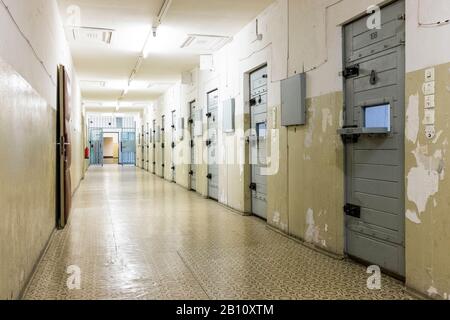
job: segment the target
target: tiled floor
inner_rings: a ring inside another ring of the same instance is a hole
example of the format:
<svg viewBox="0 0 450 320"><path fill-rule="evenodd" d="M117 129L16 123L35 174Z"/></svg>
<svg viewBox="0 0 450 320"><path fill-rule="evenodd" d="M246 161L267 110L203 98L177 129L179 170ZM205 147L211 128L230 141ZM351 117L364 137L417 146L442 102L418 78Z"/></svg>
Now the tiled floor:
<svg viewBox="0 0 450 320"><path fill-rule="evenodd" d="M403 292L403 284L386 276L382 278L382 290L372 291L367 289L366 282L368 276L364 267L349 261L336 260L311 250L266 228L264 222L256 218L236 215L212 201L207 200L174 184L166 182L143 171L130 167L107 166L91 169L75 197L72 219L66 230L56 233L27 291L24 299L409 299L408 295ZM67 286L67 268L73 265L81 269L81 290L69 290Z"/></svg>

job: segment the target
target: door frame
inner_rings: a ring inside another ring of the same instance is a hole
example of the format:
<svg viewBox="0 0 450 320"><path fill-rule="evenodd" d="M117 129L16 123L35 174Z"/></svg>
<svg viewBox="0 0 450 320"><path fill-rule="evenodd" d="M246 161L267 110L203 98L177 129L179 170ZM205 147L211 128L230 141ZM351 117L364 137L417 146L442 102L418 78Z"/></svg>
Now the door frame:
<svg viewBox="0 0 450 320"><path fill-rule="evenodd" d="M104 133L104 128L103 131L103 147L104 145L105 134L117 135L117 141L119 142L117 147L117 151L119 156L118 160L117 165L120 165L120 133L119 131L105 132ZM103 155L103 164L104 162L104 153Z"/></svg>

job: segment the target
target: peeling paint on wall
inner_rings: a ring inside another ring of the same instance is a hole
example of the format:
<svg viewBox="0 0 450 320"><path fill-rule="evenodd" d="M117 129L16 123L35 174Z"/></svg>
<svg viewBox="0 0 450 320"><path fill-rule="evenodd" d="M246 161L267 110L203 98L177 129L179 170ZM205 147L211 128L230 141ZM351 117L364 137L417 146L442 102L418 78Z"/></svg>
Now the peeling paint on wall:
<svg viewBox="0 0 450 320"><path fill-rule="evenodd" d="M311 120L310 118L308 129L306 133L305 138L304 144L306 148L311 148L313 144L313 139L314 135L315 125L316 111L314 107L311 107L310 111L311 115Z"/></svg>
<svg viewBox="0 0 450 320"><path fill-rule="evenodd" d="M406 138L410 141L415 144L417 141L419 130L419 95L418 93L410 96L406 114Z"/></svg>
<svg viewBox="0 0 450 320"><path fill-rule="evenodd" d="M315 225L314 215L314 211L312 209L308 209L306 216L306 222L307 228L306 232L305 237L306 242L313 243L319 243L319 227Z"/></svg>
<svg viewBox="0 0 450 320"><path fill-rule="evenodd" d="M444 179L444 164L442 152L441 150L436 151L433 156L428 156L428 146L422 147L419 144L413 152L416 159L417 166L411 169L408 175L407 191L408 199L416 204L419 215L425 212L429 199L439 192L439 181ZM411 211L407 216L410 220L416 223L421 220L417 216L414 216Z"/></svg>
<svg viewBox="0 0 450 320"><path fill-rule="evenodd" d="M328 127L332 127L333 125L333 117L331 111L327 108L326 108L322 110L322 132L325 133L326 133Z"/></svg>
<svg viewBox="0 0 450 320"><path fill-rule="evenodd" d="M418 216L416 211L407 210L406 214L406 218L412 222L416 224L420 224L422 223Z"/></svg>

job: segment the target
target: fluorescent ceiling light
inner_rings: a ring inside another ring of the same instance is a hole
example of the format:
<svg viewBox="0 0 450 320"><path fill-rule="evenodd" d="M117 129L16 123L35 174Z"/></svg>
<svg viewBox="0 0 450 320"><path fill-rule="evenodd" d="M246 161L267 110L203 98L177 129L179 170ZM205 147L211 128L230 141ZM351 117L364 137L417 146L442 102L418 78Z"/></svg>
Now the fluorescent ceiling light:
<svg viewBox="0 0 450 320"><path fill-rule="evenodd" d="M80 82L81 86L89 88L102 88L106 87L106 82L104 81L86 80L81 80Z"/></svg>

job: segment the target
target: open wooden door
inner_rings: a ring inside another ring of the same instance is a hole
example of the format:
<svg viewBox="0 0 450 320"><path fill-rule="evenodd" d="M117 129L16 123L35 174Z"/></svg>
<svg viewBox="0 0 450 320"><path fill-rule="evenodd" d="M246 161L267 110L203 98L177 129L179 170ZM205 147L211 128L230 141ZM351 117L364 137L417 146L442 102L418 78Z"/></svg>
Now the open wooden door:
<svg viewBox="0 0 450 320"><path fill-rule="evenodd" d="M65 227L69 218L71 207L72 198L71 181L70 169L71 165L71 138L70 131L71 108L70 106L71 90L70 80L64 66L60 65L58 68L58 80L57 115L57 185L56 196L57 202L56 206L57 212L57 226L61 229Z"/></svg>

